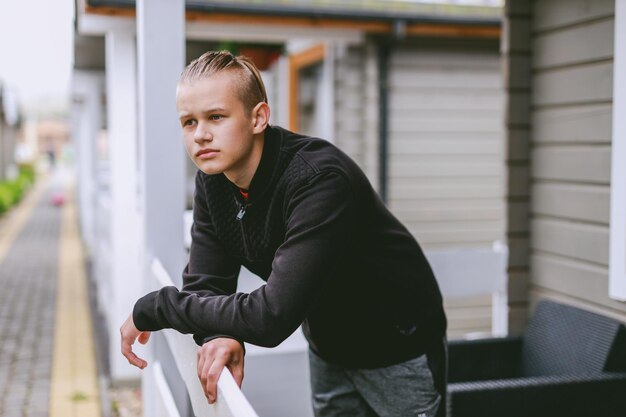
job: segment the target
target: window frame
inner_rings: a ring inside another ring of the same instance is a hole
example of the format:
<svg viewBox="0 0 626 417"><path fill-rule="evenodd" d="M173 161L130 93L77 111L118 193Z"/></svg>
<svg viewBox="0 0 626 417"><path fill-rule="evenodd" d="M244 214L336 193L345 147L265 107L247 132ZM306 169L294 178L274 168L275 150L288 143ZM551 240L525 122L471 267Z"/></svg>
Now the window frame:
<svg viewBox="0 0 626 417"><path fill-rule="evenodd" d="M289 56L289 128L293 131L298 131L300 126L298 106L299 76L299 71L304 68L324 61L326 53L326 48L324 44L317 44L301 52Z"/></svg>

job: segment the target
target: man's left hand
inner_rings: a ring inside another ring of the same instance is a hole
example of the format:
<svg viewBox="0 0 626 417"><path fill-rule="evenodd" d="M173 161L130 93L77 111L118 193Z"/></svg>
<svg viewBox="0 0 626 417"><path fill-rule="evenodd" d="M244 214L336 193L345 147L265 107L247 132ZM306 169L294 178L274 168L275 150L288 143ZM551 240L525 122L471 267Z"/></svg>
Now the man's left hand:
<svg viewBox="0 0 626 417"><path fill-rule="evenodd" d="M197 369L199 378L209 403L211 404L216 401L217 393L217 382L224 367L228 368L236 382L240 387L243 379L244 365L244 349L240 342L234 339L228 338L217 338L205 343L198 351Z"/></svg>

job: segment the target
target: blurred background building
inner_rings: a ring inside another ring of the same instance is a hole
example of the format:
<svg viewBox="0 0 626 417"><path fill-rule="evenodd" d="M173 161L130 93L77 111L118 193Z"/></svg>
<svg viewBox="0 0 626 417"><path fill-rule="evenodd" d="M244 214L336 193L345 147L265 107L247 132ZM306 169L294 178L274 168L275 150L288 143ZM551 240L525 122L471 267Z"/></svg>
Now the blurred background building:
<svg viewBox="0 0 626 417"><path fill-rule="evenodd" d="M20 114L16 96L10 91L3 88L0 83L0 181L10 179L17 174L16 162L14 157L16 148L17 138L20 126Z"/></svg>

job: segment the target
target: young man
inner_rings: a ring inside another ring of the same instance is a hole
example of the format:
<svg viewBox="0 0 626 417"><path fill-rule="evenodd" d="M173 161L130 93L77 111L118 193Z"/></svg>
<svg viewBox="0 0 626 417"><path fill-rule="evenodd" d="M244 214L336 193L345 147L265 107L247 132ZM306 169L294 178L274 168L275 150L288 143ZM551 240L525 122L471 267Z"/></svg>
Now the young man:
<svg viewBox="0 0 626 417"><path fill-rule="evenodd" d="M210 403L215 401L217 377L226 365L240 384L243 377L243 342L272 347L279 344L301 325L309 344L313 405L316 416L367 416L430 417L442 412L445 389L445 342L446 320L437 283L419 245L405 227L387 210L361 170L350 158L327 141L300 135L268 124L270 112L260 74L249 60L224 52L208 52L184 69L177 89L177 105L187 153L197 166L192 239L189 262L183 273L183 288L165 287L138 300L130 317L121 328L123 353L133 365L143 368L148 364L131 351L135 339L145 344L151 331L169 328L192 334L199 345L198 374ZM241 264L261 277L267 284L249 294L235 292Z"/></svg>

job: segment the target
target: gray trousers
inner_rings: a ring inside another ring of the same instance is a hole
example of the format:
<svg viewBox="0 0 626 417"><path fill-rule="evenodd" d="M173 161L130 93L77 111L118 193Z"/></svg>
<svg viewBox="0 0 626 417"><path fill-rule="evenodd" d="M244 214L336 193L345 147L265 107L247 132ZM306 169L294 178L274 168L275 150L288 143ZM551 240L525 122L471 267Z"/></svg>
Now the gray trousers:
<svg viewBox="0 0 626 417"><path fill-rule="evenodd" d="M405 362L386 367L373 369L345 369L327 362L309 350L309 354L313 409L316 417L430 417L445 415L445 398L447 347L445 339L426 354Z"/></svg>

